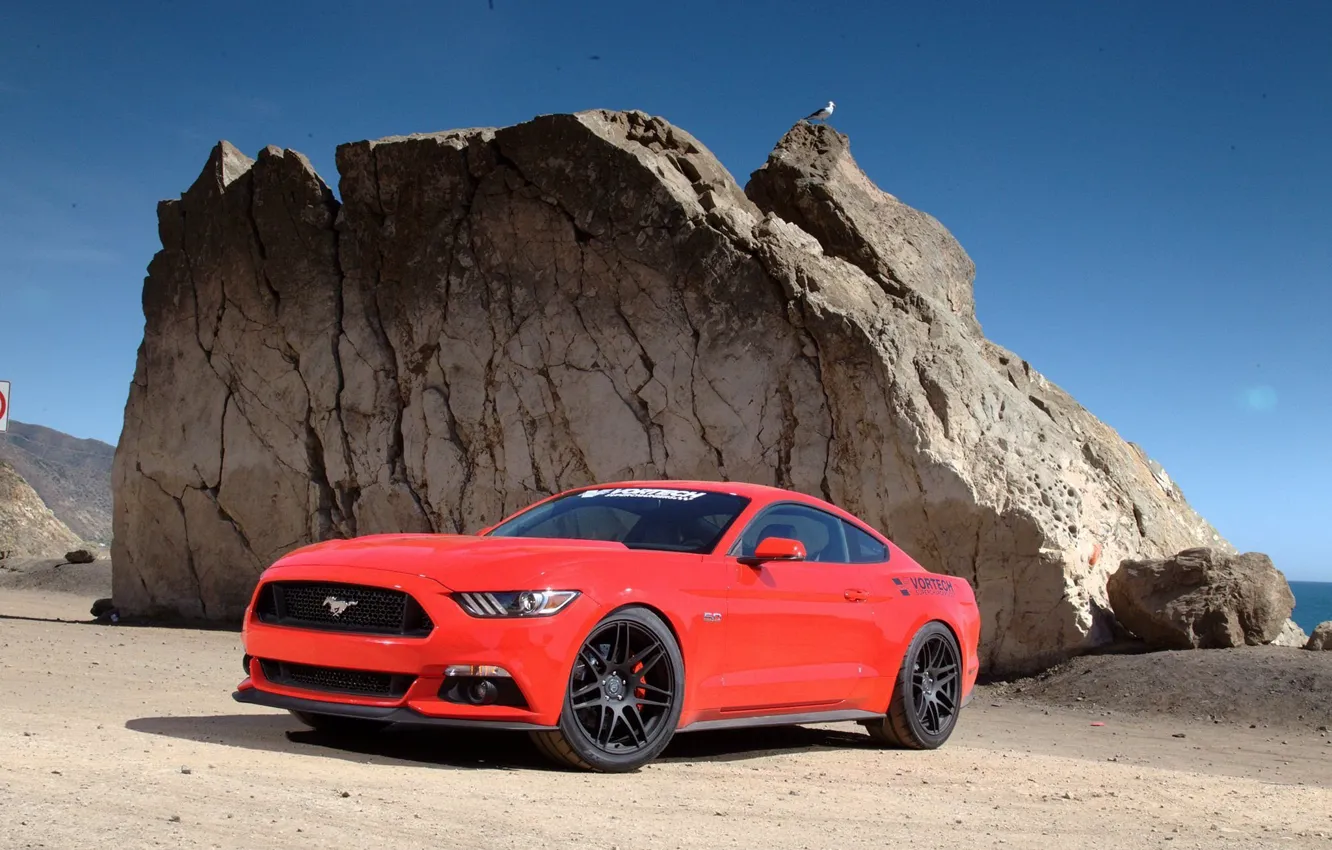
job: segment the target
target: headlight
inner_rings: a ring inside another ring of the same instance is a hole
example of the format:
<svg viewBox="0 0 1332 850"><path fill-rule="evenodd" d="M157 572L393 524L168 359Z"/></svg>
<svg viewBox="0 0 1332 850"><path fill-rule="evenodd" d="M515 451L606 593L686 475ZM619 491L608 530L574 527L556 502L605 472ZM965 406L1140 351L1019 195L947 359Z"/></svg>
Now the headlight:
<svg viewBox="0 0 1332 850"><path fill-rule="evenodd" d="M466 592L454 594L454 598L466 612L475 617L493 618L538 617L553 615L562 609L580 595L578 591L556 590L536 591Z"/></svg>

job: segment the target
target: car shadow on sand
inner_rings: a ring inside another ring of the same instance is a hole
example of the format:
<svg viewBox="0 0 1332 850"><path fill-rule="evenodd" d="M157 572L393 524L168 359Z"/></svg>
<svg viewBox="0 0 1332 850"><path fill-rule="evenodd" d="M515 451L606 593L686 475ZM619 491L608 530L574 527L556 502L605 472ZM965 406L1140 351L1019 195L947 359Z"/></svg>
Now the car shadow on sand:
<svg viewBox="0 0 1332 850"><path fill-rule="evenodd" d="M362 736L333 735L312 730L289 715L236 714L175 717L146 717L129 720L124 726L131 731L204 743L341 759L364 764L408 764L447 769L480 768L502 770L561 770L541 756L524 733L477 730L456 730L398 725L384 731ZM810 751L872 748L870 737L848 725L844 730L791 726L683 733L677 735L655 763L731 761Z"/></svg>

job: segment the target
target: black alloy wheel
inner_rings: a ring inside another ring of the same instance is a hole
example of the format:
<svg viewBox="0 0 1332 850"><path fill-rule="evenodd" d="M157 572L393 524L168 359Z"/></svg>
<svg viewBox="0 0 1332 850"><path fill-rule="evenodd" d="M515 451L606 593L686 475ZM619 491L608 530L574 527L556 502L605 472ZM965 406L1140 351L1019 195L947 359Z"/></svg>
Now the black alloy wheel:
<svg viewBox="0 0 1332 850"><path fill-rule="evenodd" d="M642 608L627 608L614 612L598 624L580 647L571 672L558 729L531 734L542 753L565 766L608 772L630 772L655 758L669 744L678 723L683 695L683 660L673 635L658 616Z"/></svg>
<svg viewBox="0 0 1332 850"><path fill-rule="evenodd" d="M920 628L904 656L886 717L863 724L873 738L889 745L915 749L931 749L939 747L951 736L961 710L962 659L957 642L951 631L939 621L933 621Z"/></svg>
<svg viewBox="0 0 1332 850"><path fill-rule="evenodd" d="M928 735L939 735L949 730L955 719L960 699L961 665L955 649L943 634L932 633L923 642L912 671L912 699L917 718Z"/></svg>

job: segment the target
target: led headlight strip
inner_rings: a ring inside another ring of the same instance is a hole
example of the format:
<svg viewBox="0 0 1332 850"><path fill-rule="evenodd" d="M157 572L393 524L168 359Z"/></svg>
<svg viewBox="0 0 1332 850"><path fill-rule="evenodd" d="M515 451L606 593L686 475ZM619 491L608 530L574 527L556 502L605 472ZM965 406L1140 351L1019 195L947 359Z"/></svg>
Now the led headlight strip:
<svg viewBox="0 0 1332 850"><path fill-rule="evenodd" d="M455 593L454 597L467 613L475 617L494 618L531 617L549 616L564 608L579 595L578 591L557 590L520 591L470 592Z"/></svg>

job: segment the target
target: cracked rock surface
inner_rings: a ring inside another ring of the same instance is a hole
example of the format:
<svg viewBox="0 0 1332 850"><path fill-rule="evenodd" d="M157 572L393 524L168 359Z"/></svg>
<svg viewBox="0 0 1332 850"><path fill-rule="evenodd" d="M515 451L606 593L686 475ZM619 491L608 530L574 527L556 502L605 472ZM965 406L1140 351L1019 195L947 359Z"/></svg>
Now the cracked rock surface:
<svg viewBox="0 0 1332 850"><path fill-rule="evenodd" d="M114 595L121 612L226 619L240 616L259 571L289 549L314 540L382 531L470 531L559 488L630 477L719 478L777 484L830 498L882 529L927 567L972 580L982 604L982 660L989 673L1030 671L1111 638L1105 577L1122 559L1162 557L1195 545L1234 551L1190 506L1166 472L1015 355L984 339L974 313L972 262L942 224L876 188L851 159L847 139L828 127L797 124L743 191L698 139L660 119L633 111L543 116L520 125L357 142L339 147L340 203L300 153L269 147L253 160L222 142L187 193L158 207L162 244L144 286L145 329L115 465Z"/></svg>

